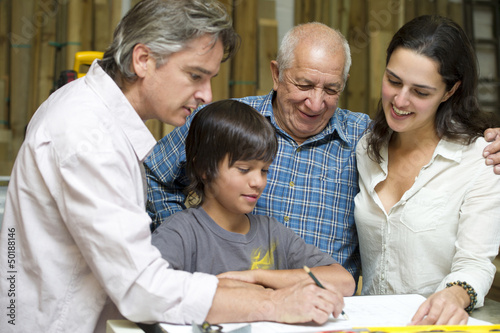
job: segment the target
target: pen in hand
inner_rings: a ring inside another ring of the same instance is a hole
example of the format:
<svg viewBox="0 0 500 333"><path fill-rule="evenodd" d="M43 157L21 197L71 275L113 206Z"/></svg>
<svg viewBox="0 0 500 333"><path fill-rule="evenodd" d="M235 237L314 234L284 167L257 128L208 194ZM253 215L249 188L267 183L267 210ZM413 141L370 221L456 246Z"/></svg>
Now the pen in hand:
<svg viewBox="0 0 500 333"><path fill-rule="evenodd" d="M323 289L326 289L319 281L311 271L309 267L308 266L304 266L304 269L307 274L313 279L317 286ZM341 313L344 318L344 319L348 320L348 318L343 309Z"/></svg>

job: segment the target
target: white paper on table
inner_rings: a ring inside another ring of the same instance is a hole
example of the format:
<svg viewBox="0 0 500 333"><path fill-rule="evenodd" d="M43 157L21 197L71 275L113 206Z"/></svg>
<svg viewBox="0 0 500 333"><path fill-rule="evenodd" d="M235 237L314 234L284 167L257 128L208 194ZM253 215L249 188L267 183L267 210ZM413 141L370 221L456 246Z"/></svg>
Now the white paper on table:
<svg viewBox="0 0 500 333"><path fill-rule="evenodd" d="M268 322L259 322L251 323L252 332L265 333L271 333L316 332L328 330L338 330L351 328L372 327L405 326L408 324L422 302L426 300L424 296L412 294L410 295L384 295L362 296L344 297L345 306L344 311L348 317L347 320L340 317L336 319L331 316L329 320L323 325L317 325L311 324L305 325L297 324L293 325ZM161 324L161 327L169 333L191 333L192 329L190 325L185 326L181 325ZM228 332L249 324L223 324L223 331ZM469 317L468 325L491 325L491 323Z"/></svg>

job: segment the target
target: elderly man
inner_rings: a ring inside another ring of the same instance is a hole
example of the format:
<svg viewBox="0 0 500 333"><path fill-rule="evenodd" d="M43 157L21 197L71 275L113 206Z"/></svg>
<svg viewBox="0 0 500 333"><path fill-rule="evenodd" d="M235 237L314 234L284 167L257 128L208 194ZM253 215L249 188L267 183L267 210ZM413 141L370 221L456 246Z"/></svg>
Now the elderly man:
<svg viewBox="0 0 500 333"><path fill-rule="evenodd" d="M222 5L215 1L199 0L142 0L124 17L116 29L113 42L101 62L94 62L86 76L59 89L38 109L29 125L24 143L18 154L8 191L0 241L1 305L5 312L0 324L0 332L105 332L105 320L120 315L134 321L146 322L163 321L177 323L267 320L292 323L313 321L323 324L331 313L338 317L343 307L342 295L317 287L310 278L291 287L278 290L250 287L206 274L174 271L151 243L150 219L145 210L145 184L143 162L156 143L143 121L157 119L180 127L196 105L211 102L210 79L217 74L224 55L229 56L235 51L238 38Z"/></svg>

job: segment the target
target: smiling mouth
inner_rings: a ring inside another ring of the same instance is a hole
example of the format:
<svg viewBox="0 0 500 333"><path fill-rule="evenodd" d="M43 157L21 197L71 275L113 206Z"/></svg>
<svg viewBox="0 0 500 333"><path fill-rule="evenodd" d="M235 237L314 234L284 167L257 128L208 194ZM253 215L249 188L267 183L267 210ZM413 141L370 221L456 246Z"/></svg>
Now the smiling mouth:
<svg viewBox="0 0 500 333"><path fill-rule="evenodd" d="M393 105L392 104L394 112L394 113L399 116L405 116L411 114L412 112L403 111L398 109L398 108Z"/></svg>
<svg viewBox="0 0 500 333"><path fill-rule="evenodd" d="M300 113L304 116L309 119L313 119L319 116L319 114L310 115L304 112L299 110Z"/></svg>

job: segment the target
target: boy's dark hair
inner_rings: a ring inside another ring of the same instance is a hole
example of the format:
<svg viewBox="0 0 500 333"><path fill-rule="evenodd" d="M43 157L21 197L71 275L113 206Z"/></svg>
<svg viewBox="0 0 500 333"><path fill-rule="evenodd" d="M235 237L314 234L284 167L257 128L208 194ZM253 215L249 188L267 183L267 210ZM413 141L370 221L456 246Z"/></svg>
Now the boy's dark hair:
<svg viewBox="0 0 500 333"><path fill-rule="evenodd" d="M193 118L186 141L186 172L190 182L185 190L191 205L201 205L204 200L204 193L205 185L210 184L218 174L219 163L227 156L231 167L236 161L260 160L268 162L273 160L277 152L278 144L275 131L268 120L249 105L235 100L223 100L210 104L199 111Z"/></svg>

